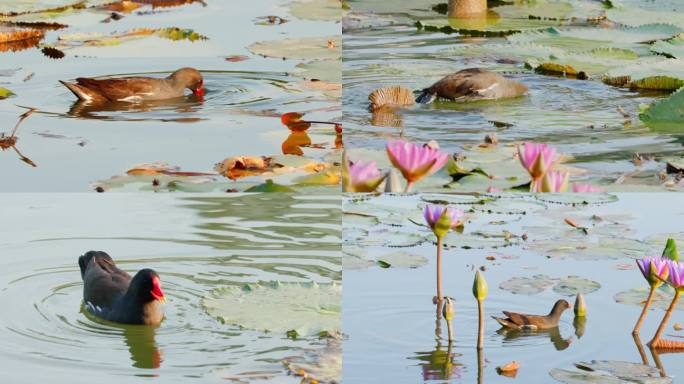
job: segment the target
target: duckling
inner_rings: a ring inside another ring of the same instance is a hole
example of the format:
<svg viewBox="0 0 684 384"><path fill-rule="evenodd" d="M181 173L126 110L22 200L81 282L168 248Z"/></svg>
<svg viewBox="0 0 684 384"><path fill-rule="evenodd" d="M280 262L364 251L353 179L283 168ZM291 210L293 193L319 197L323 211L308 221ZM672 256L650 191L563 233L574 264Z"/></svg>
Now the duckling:
<svg viewBox="0 0 684 384"><path fill-rule="evenodd" d="M422 90L421 94L416 98L416 102L426 104L431 103L437 97L450 100L459 101L491 100L521 96L528 92L528 88L524 85L506 78L494 72L480 68L470 68L448 75L435 83L430 87Z"/></svg>

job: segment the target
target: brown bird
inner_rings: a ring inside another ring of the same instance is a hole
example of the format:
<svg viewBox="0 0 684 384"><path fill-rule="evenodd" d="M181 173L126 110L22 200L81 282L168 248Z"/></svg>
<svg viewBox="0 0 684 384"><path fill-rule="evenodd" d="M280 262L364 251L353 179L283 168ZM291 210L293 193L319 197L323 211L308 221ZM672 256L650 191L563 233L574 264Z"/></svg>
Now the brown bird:
<svg viewBox="0 0 684 384"><path fill-rule="evenodd" d="M127 273L119 269L107 253L99 251L90 251L79 257L78 261L84 285L83 293L86 309L95 316L111 321L120 323L154 325L158 324L163 320L164 314L158 302L165 302L165 297L161 287L159 276L156 272L150 269L143 269L139 271L132 277Z"/></svg>
<svg viewBox="0 0 684 384"><path fill-rule="evenodd" d="M565 300L560 299L556 302L548 315L537 315L521 314L507 311L503 311L507 318L492 317L503 326L509 328L521 330L540 330L553 328L557 327L561 316L565 310L570 308L570 304Z"/></svg>
<svg viewBox="0 0 684 384"><path fill-rule="evenodd" d="M438 81L430 87L423 90L421 94L416 98L416 102L426 104L431 103L437 97L450 100L461 101L491 100L521 96L527 93L528 88L524 85L508 79L498 74L488 70L479 68L469 68L449 75Z"/></svg>
<svg viewBox="0 0 684 384"><path fill-rule="evenodd" d="M204 88L202 75L195 68L181 68L165 78L135 77L113 78L99 80L91 78L77 78L76 83L60 82L76 95L81 100L92 102L137 102L178 98L184 96L185 89L190 89L195 96L200 97L204 96Z"/></svg>

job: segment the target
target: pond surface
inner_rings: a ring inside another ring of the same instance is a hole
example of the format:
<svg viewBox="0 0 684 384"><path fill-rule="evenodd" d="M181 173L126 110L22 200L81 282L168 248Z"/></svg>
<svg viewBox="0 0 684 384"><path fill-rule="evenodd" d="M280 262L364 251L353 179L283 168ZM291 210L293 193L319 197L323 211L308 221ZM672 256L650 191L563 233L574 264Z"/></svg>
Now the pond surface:
<svg viewBox="0 0 684 384"><path fill-rule="evenodd" d="M343 72L343 97L346 146L351 151L361 148L383 149L388 139L402 138L417 142L439 141L440 147L451 153L461 153L470 146L482 143L485 135L495 133L501 142L508 144L526 141L550 143L557 146L560 152L570 156L569 165L587 170L581 175L572 178L602 185L609 189L645 190L661 186L655 174L664 170L664 164L648 163L637 167L631 161L635 153L659 156L679 156L682 151L682 134L659 133L645 126L638 118L639 105L666 97L668 93L641 93L604 84L598 79L587 81L541 75L524 68L524 61L515 56L519 50L507 54L506 37L472 37L419 30L413 24L418 20L446 20L446 16L430 10L434 2L397 2L390 4L352 1L349 19L360 18L373 27L351 22L344 32ZM529 87L529 96L509 100L462 103L442 101L427 105L416 105L381 114L368 112L368 94L381 87L400 86L417 91L428 87L446 75L470 67L482 67L498 72ZM467 186L453 187L458 190L484 192L487 188ZM624 174L636 180L615 182ZM485 47L501 45L499 52ZM594 26L585 26L588 34ZM630 116L624 118L618 108ZM421 190L440 189L431 186Z"/></svg>
<svg viewBox="0 0 684 384"><path fill-rule="evenodd" d="M21 195L5 194L0 244L1 261L0 300L4 309L0 329L3 380L9 382L44 381L70 384L74 377L87 377L89 381L105 383L146 381L148 377L158 377L164 382L255 382L296 383L302 379L288 375L282 360L311 362L328 351L325 340L317 337L288 338L282 333L264 333L222 323L205 312L201 302L216 289L264 281L332 283L341 281L340 242L340 204L337 196L298 196L289 194L173 197L169 195L139 195L29 194ZM85 314L82 305L82 285L77 262L78 257L88 250L103 250L109 253L121 268L132 274L144 267L152 267L159 273L167 299L164 309L166 317L159 327L123 326L99 321ZM266 311L253 316L268 316Z"/></svg>
<svg viewBox="0 0 684 384"><path fill-rule="evenodd" d="M26 106L39 109L19 128L16 148L38 166L33 168L22 162L12 150L1 151L0 159L3 175L0 191L90 191L95 183L126 172L138 164L164 162L186 171L213 173L213 165L228 157L282 155L282 145L291 132L280 122L280 114L294 111L307 113L306 119L329 122L340 115L339 99L335 96L306 86L313 74L300 67L313 59L263 57L251 52L248 47L257 42L293 38L316 37L325 40L327 36L339 35L339 21L314 15L309 20L299 12L297 16L291 15L290 1L266 0L256 6L249 2L197 1L174 7L141 7L116 21L102 22L111 12L90 9L59 14L53 20L70 25L65 30L47 31L43 44L63 44L66 57L56 60L44 56L38 48L0 53L0 68L12 76L0 76L0 86L10 89L17 95L0 101L0 132L9 133ZM57 80L72 80L77 77L122 76L135 75L161 77L185 66L198 68L205 77L206 94L204 100L187 97L181 100L135 105L111 105L104 107L83 105ZM84 43L93 33L114 34L142 28L189 28L208 39L173 40L154 36L91 45ZM335 132L329 125L315 125L308 131L311 143L320 144L320 148L303 147L304 156L321 160L334 149ZM263 25L263 16L276 15L289 20L284 24ZM233 181L216 176L216 192L232 188ZM251 185L263 182L262 178L252 178ZM231 62L225 58L244 56ZM336 82L328 75L326 81Z"/></svg>
<svg viewBox="0 0 684 384"><path fill-rule="evenodd" d="M555 382L548 374L553 368L575 371L573 364L595 360L615 360L642 364L642 358L631 332L641 311L640 305L615 302L619 293L648 286L635 265L633 258L661 254L667 236L674 237L680 245L684 239L679 224L684 214L676 196L636 193L602 197L605 204L571 206L558 203L562 198L504 195L487 202L475 197L438 195L386 196L368 199L348 196L344 201L343 254L344 271L343 328L348 338L344 345L344 380L355 383L391 382L398 383L434 382L507 383L512 379L497 374L495 368L515 360L521 365L515 381L529 383ZM450 247L442 255L443 293L455 299L453 361L446 366L447 332L444 319L437 323L432 298L435 294L435 247L432 234L427 228L413 223L422 224L422 208L426 201L450 201L450 207L465 209L470 217L462 233L450 233L445 241ZM584 289L588 312L584 327L575 327L572 310L565 312L557 331L541 333L504 333L490 316L500 316L502 310L546 314L557 299L565 298L573 305L572 289ZM477 325L477 304L471 293L475 269L483 266L490 293L485 301L485 329L482 374L478 382ZM647 345L664 313L661 309L651 309L641 330L641 340L649 365L656 366ZM676 383L683 375L682 354L659 354L659 365ZM684 315L678 310L674 314L665 333L671 339L682 336L682 332L673 330L673 324L684 321ZM399 266L397 252L412 255L400 260L415 268L381 268L378 261L386 260ZM587 235L563 222L568 217L580 225L590 227ZM580 288L569 275L584 279ZM509 242L502 239L502 231L510 231ZM671 292L663 290L665 297L671 297ZM520 239L525 232L528 240Z"/></svg>

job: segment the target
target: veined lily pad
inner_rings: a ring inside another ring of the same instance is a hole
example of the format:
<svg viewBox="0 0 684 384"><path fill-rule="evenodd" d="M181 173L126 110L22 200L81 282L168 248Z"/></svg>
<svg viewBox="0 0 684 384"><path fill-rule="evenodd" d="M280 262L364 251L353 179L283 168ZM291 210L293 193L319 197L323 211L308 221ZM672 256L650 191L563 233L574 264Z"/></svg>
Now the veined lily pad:
<svg viewBox="0 0 684 384"><path fill-rule="evenodd" d="M290 14L300 19L322 21L337 21L340 19L342 12L341 6L339 0L296 0L289 4Z"/></svg>
<svg viewBox="0 0 684 384"><path fill-rule="evenodd" d="M631 362L602 360L593 360L590 362L583 362L574 364L578 368L573 370L553 368L549 373L552 378L559 382L570 384L591 383L618 384L628 383L643 384L668 384L673 382L669 377L660 377L660 373L657 368L646 365Z"/></svg>
<svg viewBox="0 0 684 384"><path fill-rule="evenodd" d="M578 293L587 294L591 293L599 289L602 286L597 282L575 276L569 276L561 279L551 278L546 275L541 274L530 277L514 277L500 284L500 289L507 290L515 294L532 295L540 293L553 286L553 291L559 294L567 296L573 296Z"/></svg>
<svg viewBox="0 0 684 384"><path fill-rule="evenodd" d="M317 335L323 332L333 334L341 331L341 286L337 284L297 283L272 282L261 284L249 284L242 287L229 287L216 289L211 295L202 300L202 306L208 314L228 324L259 331L280 333L284 334L295 330L297 336L306 337Z"/></svg>
<svg viewBox="0 0 684 384"><path fill-rule="evenodd" d="M324 37L292 38L252 43L248 48L249 51L255 54L268 57L292 59L311 60L338 60L341 56L341 40L340 36ZM329 43L333 43L333 47L329 47Z"/></svg>
<svg viewBox="0 0 684 384"><path fill-rule="evenodd" d="M648 295L650 289L646 286L637 288L617 293L614 298L617 303L635 305L641 307L643 307ZM672 300L673 296L672 289L666 286L662 286L657 289L654 295L651 307L662 310L667 310ZM683 306L678 306L678 310L684 310Z"/></svg>
<svg viewBox="0 0 684 384"><path fill-rule="evenodd" d="M644 112L639 115L640 119L649 126L654 125L658 126L663 125L671 125L675 127L679 127L680 131L683 130L682 125L684 122L684 88L683 88L673 94L668 98L660 101L656 103Z"/></svg>

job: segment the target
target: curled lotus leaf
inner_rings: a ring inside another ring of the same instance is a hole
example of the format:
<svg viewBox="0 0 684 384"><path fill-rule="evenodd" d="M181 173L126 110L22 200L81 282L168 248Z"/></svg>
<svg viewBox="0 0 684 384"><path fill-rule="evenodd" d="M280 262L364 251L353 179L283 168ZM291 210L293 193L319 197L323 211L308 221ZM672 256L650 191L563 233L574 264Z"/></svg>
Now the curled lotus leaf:
<svg viewBox="0 0 684 384"><path fill-rule="evenodd" d="M293 331L300 337L311 337L321 333L334 334L341 332L341 285L334 283L329 284L305 283L268 282L257 284L248 284L241 287L233 286L217 289L202 300L202 307L208 314L224 323L257 331L280 333L284 335Z"/></svg>

